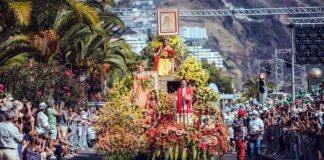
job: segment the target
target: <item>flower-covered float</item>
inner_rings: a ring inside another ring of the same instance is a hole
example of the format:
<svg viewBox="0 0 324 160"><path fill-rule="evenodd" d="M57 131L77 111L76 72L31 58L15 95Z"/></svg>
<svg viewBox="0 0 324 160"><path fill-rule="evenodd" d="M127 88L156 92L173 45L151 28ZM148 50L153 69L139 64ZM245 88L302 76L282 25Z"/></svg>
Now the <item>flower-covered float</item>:
<svg viewBox="0 0 324 160"><path fill-rule="evenodd" d="M203 69L201 64L194 57L188 57L179 67L175 75L176 79L181 80L185 79L188 86L192 89L193 97L191 97L192 117L192 124L178 123L176 115L177 96L172 93L168 93L154 90L149 93L148 107L137 107L134 103L130 103L128 99L133 86L133 78L130 76L116 83L114 88L108 92L109 100L100 110L99 118L95 128L98 130L98 136L97 151L106 155L108 159L134 159L140 157L139 159L168 159L172 160L183 159L190 159L194 160L203 159L212 159L216 156L222 157L230 149L229 136L228 130L224 123L218 105L219 95L207 86L207 81L209 77L209 72Z"/></svg>

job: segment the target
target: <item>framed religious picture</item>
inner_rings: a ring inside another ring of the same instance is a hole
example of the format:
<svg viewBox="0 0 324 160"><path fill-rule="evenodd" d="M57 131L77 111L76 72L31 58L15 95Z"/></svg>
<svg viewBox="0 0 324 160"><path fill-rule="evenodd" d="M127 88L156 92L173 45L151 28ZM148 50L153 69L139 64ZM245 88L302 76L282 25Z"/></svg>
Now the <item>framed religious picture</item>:
<svg viewBox="0 0 324 160"><path fill-rule="evenodd" d="M158 25L158 34L161 35L178 35L179 33L179 23L178 14L178 10L159 10L157 11Z"/></svg>

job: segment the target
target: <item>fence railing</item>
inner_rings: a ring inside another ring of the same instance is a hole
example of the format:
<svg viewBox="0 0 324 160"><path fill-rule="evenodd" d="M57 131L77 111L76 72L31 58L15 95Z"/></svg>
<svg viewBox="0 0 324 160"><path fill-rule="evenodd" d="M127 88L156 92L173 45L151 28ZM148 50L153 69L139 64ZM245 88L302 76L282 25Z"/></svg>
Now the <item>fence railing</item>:
<svg viewBox="0 0 324 160"><path fill-rule="evenodd" d="M303 159L308 160L318 160L320 154L324 156L324 136L319 134L311 133L313 134L306 133L302 133L295 131L284 130L281 126L269 126L265 131L264 141L266 145L266 154L270 156L275 159L288 159L299 160Z"/></svg>

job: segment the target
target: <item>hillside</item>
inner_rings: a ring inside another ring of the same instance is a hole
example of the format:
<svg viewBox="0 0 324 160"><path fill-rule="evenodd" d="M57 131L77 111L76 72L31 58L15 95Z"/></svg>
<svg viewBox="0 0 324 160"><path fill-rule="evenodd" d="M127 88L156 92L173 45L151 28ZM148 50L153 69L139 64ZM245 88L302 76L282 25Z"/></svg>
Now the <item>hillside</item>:
<svg viewBox="0 0 324 160"><path fill-rule="evenodd" d="M247 79L251 75L257 73L257 59L271 58L274 54L274 50L277 48L289 48L291 45L291 38L290 31L284 23L281 22L288 16L284 15L278 15L274 16L265 16L233 17L201 17L195 18L191 17L186 19L182 18L181 19L180 25L191 26L201 26L207 28L209 39L208 46L221 52L226 59L226 65L229 70L236 71L238 74L237 68L241 71L243 79ZM324 1L318 0L298 0L294 1L290 0L173 0L159 2L159 8L164 8L195 9L217 9L240 8L259 8L282 7L291 7L322 6L324 5Z"/></svg>

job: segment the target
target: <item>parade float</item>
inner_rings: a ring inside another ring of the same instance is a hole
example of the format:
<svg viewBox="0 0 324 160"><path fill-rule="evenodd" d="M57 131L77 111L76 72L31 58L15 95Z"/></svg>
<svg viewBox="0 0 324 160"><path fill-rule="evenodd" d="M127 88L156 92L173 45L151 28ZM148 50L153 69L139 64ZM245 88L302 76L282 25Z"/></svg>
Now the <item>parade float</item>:
<svg viewBox="0 0 324 160"><path fill-rule="evenodd" d="M212 159L216 156L222 157L230 149L229 138L229 132L223 121L219 107L219 95L215 93L212 89L208 87L207 81L209 77L209 72L203 69L201 63L192 57L183 58L177 53L183 53L186 51L181 50L181 42L178 36L168 37L169 44L163 41L167 38L158 36L151 43L149 47L153 46L162 53L164 49L160 46L168 45L172 48L164 47L168 49L175 48L176 55L164 58L175 58L174 65L175 71L173 75L170 70L170 74L161 76L159 71L144 71L144 68L149 68L142 63L138 66L139 70L131 76L123 79L116 83L113 88L109 90L108 96L109 100L106 105L102 106L96 126L98 133L97 151L106 155L108 159L134 159L141 156L141 159L171 159L169 160L186 159ZM173 90L168 84L176 84L178 81L178 87L185 85L184 89ZM148 104L140 106L138 102L143 100L143 92L148 97L144 100ZM183 96L181 103L178 103ZM156 56L160 54L153 54ZM184 111L188 113L181 113Z"/></svg>

